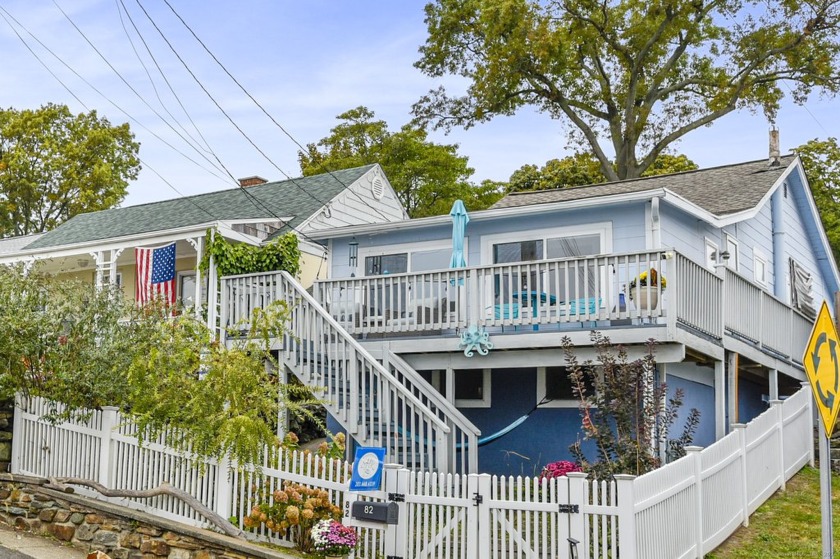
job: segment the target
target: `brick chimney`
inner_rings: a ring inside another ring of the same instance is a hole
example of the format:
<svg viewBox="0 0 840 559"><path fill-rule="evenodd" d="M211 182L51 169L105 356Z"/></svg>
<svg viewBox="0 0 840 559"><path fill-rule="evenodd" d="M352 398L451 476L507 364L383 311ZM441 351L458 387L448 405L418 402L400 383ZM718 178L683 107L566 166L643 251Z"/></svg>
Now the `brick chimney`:
<svg viewBox="0 0 840 559"><path fill-rule="evenodd" d="M781 159L779 143L779 130L774 127L771 128L769 135L769 167L777 167L781 165Z"/></svg>
<svg viewBox="0 0 840 559"><path fill-rule="evenodd" d="M245 188L258 185L267 183L268 180L258 176L252 176L248 177L239 179L239 184L241 188Z"/></svg>

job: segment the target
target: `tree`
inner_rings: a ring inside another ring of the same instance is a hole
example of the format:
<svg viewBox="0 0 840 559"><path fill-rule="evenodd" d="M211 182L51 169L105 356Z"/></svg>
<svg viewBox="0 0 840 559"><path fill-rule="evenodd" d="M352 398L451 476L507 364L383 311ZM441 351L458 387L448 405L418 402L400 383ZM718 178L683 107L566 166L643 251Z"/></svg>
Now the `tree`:
<svg viewBox="0 0 840 559"><path fill-rule="evenodd" d="M429 33L416 66L428 76L461 75L468 83L466 94L452 96L442 87L431 91L413 107L419 123L433 122L437 127L470 126L530 106L567 125L572 143L593 152L607 181L640 177L669 146L690 132L740 108L763 109L772 121L789 83L795 102L804 103L815 88L834 95L840 88L840 5L834 0L778 0L738 2L655 0L614 0L599 2L588 0L438 0L426 6L426 21Z"/></svg>
<svg viewBox="0 0 840 559"><path fill-rule="evenodd" d="M98 117L96 111L73 115L67 106L48 104L35 110L0 110L0 237L38 233L51 229L77 214L110 208L122 201L125 196L128 182L136 178L140 168L138 153L139 147L127 124L112 126L106 118Z"/></svg>
<svg viewBox="0 0 840 559"><path fill-rule="evenodd" d="M599 161L590 153L577 152L573 155L558 159L549 160L541 169L534 165L525 165L512 173L507 186L508 192L540 190L597 184L608 181L606 177L601 170ZM697 169L699 167L684 155L660 154L652 166L645 171L642 176L650 176L675 173Z"/></svg>
<svg viewBox="0 0 840 559"><path fill-rule="evenodd" d="M699 410L689 410L679 437L672 437L672 427L678 419L678 413L683 404L684 393L679 389L669 398L665 384L654 385L654 373L656 366L653 340L649 340L647 352L643 358L630 362L624 347L614 347L606 336L593 331L591 337L596 353L596 362L579 363L574 353L574 346L568 337L563 337L563 346L573 390L579 401L584 439L594 442L596 459L588 460L580 440L571 445L569 450L585 472L592 474L598 480L609 480L616 474L628 474L641 475L660 466L663 457L673 461L683 455L685 447L691 444L700 420Z"/></svg>
<svg viewBox="0 0 840 559"><path fill-rule="evenodd" d="M840 147L836 138L831 137L824 141L814 139L793 150L798 154L802 161L812 193L836 261L840 261Z"/></svg>
<svg viewBox="0 0 840 559"><path fill-rule="evenodd" d="M306 176L323 173L327 170L345 169L373 163L380 164L396 192L399 199L411 217L421 217L448 213L455 200L462 199L469 210L486 209L502 196L501 184L486 180L478 187L468 181L474 170L468 166L468 158L457 154L458 145L438 144L428 141L426 129L413 125L405 125L397 132L389 132L386 121L376 120L373 111L361 106L337 116L342 122L331 130L329 135L298 154L302 173Z"/></svg>
<svg viewBox="0 0 840 559"><path fill-rule="evenodd" d="M269 306L253 317L247 336L231 347L214 342L207 326L187 312L173 318L170 308L154 302L140 309L123 298L117 288L94 290L90 284L38 274L18 268L0 267L0 322L5 326L0 341L0 360L5 366L0 379L0 396L7 399L16 393L39 396L62 403L45 418L58 422L106 405L116 406L136 425L138 437L149 441L161 436L169 446L205 457L230 456L241 464L258 463L265 445L276 445L276 422L281 411L318 421L311 409L321 406L301 385L282 385L265 362L278 363L270 351L270 339L279 335L291 312L282 301Z"/></svg>

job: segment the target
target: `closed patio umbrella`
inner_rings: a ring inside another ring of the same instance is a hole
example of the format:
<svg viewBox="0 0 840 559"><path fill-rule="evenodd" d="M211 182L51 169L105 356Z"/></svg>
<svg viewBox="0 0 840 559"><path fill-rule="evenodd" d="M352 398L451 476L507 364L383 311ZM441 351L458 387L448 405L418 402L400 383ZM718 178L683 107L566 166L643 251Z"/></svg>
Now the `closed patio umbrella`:
<svg viewBox="0 0 840 559"><path fill-rule="evenodd" d="M460 268L467 266L464 253L464 242L466 225L470 221L465 206L461 200L456 200L450 212L453 223L453 231L452 236L453 250L450 262L450 268Z"/></svg>

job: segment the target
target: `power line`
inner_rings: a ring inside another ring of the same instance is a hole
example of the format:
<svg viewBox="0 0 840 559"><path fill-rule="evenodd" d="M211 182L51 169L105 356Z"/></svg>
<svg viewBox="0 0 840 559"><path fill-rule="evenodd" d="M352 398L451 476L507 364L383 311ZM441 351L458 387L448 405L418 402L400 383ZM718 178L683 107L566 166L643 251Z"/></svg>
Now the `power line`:
<svg viewBox="0 0 840 559"><path fill-rule="evenodd" d="M165 124L188 145L194 149L199 155L212 165L216 165L211 161L160 114L125 78L111 63L76 24L73 20L61 7L56 0L53 0L53 3L67 20L88 44L106 64L132 92L139 99ZM225 169L234 183L237 180Z"/></svg>
<svg viewBox="0 0 840 559"><path fill-rule="evenodd" d="M300 149L305 152L306 148L272 116L254 96L241 84L198 36L188 23L179 14L170 3L169 0L164 0L164 2L207 53L227 75L240 89L271 121L274 125L278 128ZM387 221L388 217L383 214L376 208L354 191L350 190L362 203L377 213L381 217ZM349 189L347 185L328 168L323 163L317 162L318 167L323 170L347 189Z"/></svg>
<svg viewBox="0 0 840 559"><path fill-rule="evenodd" d="M301 185L292 177L284 171L262 150L255 143L236 123L207 89L183 59L171 43L139 0L135 0L147 18L181 63L190 75L199 86L228 120L253 147L294 185L323 207L327 204ZM284 221L260 200L245 188L241 190L252 202L256 207L257 202L265 210L282 223ZM315 242L299 230L295 229L303 236L312 242ZM345 183L340 183L342 186L346 187Z"/></svg>
<svg viewBox="0 0 840 559"><path fill-rule="evenodd" d="M225 179L219 175L203 166L140 122L90 82L46 45L25 26L19 21L4 7L0 5L0 9L16 24L21 28L35 41L50 54L84 83L129 119L177 153L198 167L221 180L225 181ZM23 37L16 33L26 48L32 52L32 50ZM7 22L14 31L15 28L6 19ZM71 92L72 97L79 99L76 95ZM63 84L59 79L59 83Z"/></svg>
<svg viewBox="0 0 840 559"><path fill-rule="evenodd" d="M65 82L61 80L31 47L9 20L10 18L37 42L72 72L129 118L142 126L144 126L88 82L35 36L0 4L0 14L25 47L36 59L58 82L73 97L89 112L89 108ZM176 187L145 161L138 156L138 159L142 165L150 170L156 175L172 190L178 195L206 214L214 221L219 222L223 221L214 214L197 203L193 197L189 197L180 192ZM280 222L314 244L319 244L300 230L276 215L268 207L262 207ZM220 223L224 227L234 231L230 226ZM326 254L328 248L323 247Z"/></svg>
<svg viewBox="0 0 840 559"><path fill-rule="evenodd" d="M207 153L211 154L221 167L223 167L229 176L233 176L217 155L208 142L186 108L180 97L171 84L166 76L139 28L135 23L133 18L122 0L115 0L123 29L139 61L145 70L150 82L161 105L186 134L193 138L186 129L168 109L162 98L148 69L136 49L130 34L125 26L122 15L124 11L135 32L139 38L161 77L199 137L203 142Z"/></svg>

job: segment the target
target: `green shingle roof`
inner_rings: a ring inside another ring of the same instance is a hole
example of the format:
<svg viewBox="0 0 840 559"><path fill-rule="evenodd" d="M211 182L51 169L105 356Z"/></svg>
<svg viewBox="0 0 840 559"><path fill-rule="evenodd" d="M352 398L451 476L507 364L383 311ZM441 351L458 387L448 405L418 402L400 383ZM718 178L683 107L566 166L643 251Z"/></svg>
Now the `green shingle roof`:
<svg viewBox="0 0 840 559"><path fill-rule="evenodd" d="M296 227L372 168L373 164L335 172L248 187L246 192L241 188L237 188L141 205L110 209L76 216L26 246L26 250L67 245L179 228L219 220L262 219L275 217L292 218L287 226Z"/></svg>

